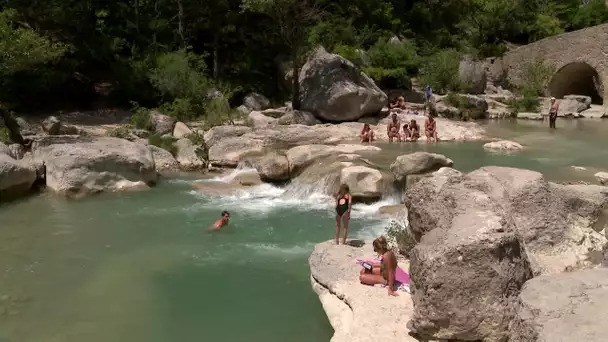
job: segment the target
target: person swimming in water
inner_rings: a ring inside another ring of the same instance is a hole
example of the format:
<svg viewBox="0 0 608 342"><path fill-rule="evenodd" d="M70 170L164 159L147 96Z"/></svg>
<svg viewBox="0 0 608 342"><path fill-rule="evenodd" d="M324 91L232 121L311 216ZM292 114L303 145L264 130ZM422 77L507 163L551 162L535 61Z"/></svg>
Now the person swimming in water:
<svg viewBox="0 0 608 342"><path fill-rule="evenodd" d="M209 231L213 231L218 230L229 223L230 215L228 211L223 211L222 213L222 217L214 223L214 224L209 230Z"/></svg>
<svg viewBox="0 0 608 342"><path fill-rule="evenodd" d="M338 192L335 197L336 205L335 204L336 212L336 234L335 236L336 244L339 244L340 228L342 222L344 229L344 233L342 241L342 244L346 244L347 235L351 209L352 205L352 198L348 185L342 184Z"/></svg>
<svg viewBox="0 0 608 342"><path fill-rule="evenodd" d="M400 283L396 281L395 276L396 276L397 260L395 255L388 247L387 239L383 236L381 236L374 240L372 244L375 253L382 257L379 262L373 264L371 270L362 269L360 273L360 283L367 285L371 285L382 284L387 286L389 296L398 296L396 289L399 287Z"/></svg>

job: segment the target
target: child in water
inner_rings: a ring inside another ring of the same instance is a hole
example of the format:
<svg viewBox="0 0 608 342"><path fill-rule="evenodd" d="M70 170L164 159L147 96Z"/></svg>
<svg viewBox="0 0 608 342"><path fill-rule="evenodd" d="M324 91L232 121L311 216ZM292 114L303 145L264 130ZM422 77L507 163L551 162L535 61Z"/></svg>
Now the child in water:
<svg viewBox="0 0 608 342"><path fill-rule="evenodd" d="M226 225L229 223L230 215L228 211L223 211L222 213L222 217L214 223L214 224L209 230L209 231L213 231L217 230Z"/></svg>

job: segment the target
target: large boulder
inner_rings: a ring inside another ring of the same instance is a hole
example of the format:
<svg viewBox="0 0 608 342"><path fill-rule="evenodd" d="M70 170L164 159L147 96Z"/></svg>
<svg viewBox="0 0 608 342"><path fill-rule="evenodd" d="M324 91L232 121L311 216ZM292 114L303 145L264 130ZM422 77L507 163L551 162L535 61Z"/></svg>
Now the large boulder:
<svg viewBox="0 0 608 342"><path fill-rule="evenodd" d="M560 102L558 113L558 115L568 116L569 115L576 115L590 108L592 102L591 97L582 95L566 95Z"/></svg>
<svg viewBox="0 0 608 342"><path fill-rule="evenodd" d="M29 192L37 177L35 168L30 167L24 162L15 160L8 155L0 151L0 202L12 199L23 195Z"/></svg>
<svg viewBox="0 0 608 342"><path fill-rule="evenodd" d="M130 142L123 139L106 137L96 138L73 136L51 136L36 139L32 145L33 160L44 163L46 167L46 184L49 189L65 195L79 195L107 191L116 191L146 187L146 185L154 183L157 179L153 155L147 146Z"/></svg>
<svg viewBox="0 0 608 342"><path fill-rule="evenodd" d="M238 137L243 135L252 131L252 127L233 125L223 125L219 126L216 126L205 132L204 137L205 142L208 147L212 146L221 140L232 137Z"/></svg>
<svg viewBox="0 0 608 342"><path fill-rule="evenodd" d="M516 233L509 227L512 223L502 217L501 209L493 203L487 195L480 191L471 190L461 201L454 203L455 209L450 229L446 231L432 231L423 237L410 253L410 273L412 281L412 299L415 307L414 314L408 324L408 328L415 334L425 340L492 341L505 341L507 337L508 325L513 314L511 309L523 284L533 276L529 261Z"/></svg>
<svg viewBox="0 0 608 342"><path fill-rule="evenodd" d="M264 96L257 93L253 92L246 95L243 100L243 105L250 109L255 111L259 111L264 110L270 108L270 100Z"/></svg>
<svg viewBox="0 0 608 342"><path fill-rule="evenodd" d="M354 201L361 202L370 202L379 200L387 193L391 186L393 180L391 175L367 166L355 165L345 167L341 170L340 179L340 184L344 184L348 185Z"/></svg>
<svg viewBox="0 0 608 342"><path fill-rule="evenodd" d="M148 145L148 147L151 151L155 162L155 167L157 171L172 171L174 172L180 170L179 164L172 154L168 151L159 147L152 145Z"/></svg>
<svg viewBox="0 0 608 342"><path fill-rule="evenodd" d="M318 144L312 144L293 147L286 152L290 173L293 178L314 162L320 159L333 155L335 156L343 154L355 154L361 152L373 152L380 151L380 148L368 145L342 144L334 146Z"/></svg>
<svg viewBox="0 0 608 342"><path fill-rule="evenodd" d="M257 161L255 166L261 179L268 182L277 182L289 180L290 176L289 162L285 154L282 154L274 151L267 154Z"/></svg>
<svg viewBox="0 0 608 342"><path fill-rule="evenodd" d="M314 114L305 111L293 110L287 112L277 120L279 125L287 125L298 124L310 126L322 123L313 115Z"/></svg>
<svg viewBox="0 0 608 342"><path fill-rule="evenodd" d="M361 117L377 113L386 105L387 97L385 93L377 87L373 80L356 68L355 64L336 54L331 54L319 47L301 69L299 81L301 93L300 97L302 110L311 112L321 119L331 121L355 121Z"/></svg>
<svg viewBox="0 0 608 342"><path fill-rule="evenodd" d="M404 182L409 175L416 175L425 174L436 171L443 167L453 167L453 161L443 155L425 152L415 152L408 154L399 156L390 166L390 169L398 182Z"/></svg>
<svg viewBox="0 0 608 342"><path fill-rule="evenodd" d="M483 94L486 88L487 80L486 70L483 62L474 60L473 58L467 56L462 59L459 64L459 68L458 72L460 84L464 87L466 92L473 94Z"/></svg>
<svg viewBox="0 0 608 342"><path fill-rule="evenodd" d="M499 205L503 219L514 223L507 227L517 233L524 243L535 274L554 273L591 266L594 261L588 256L600 252L607 239L600 233L607 215L604 209L608 206L608 188L590 185L560 185L547 182L541 174L533 171L501 167L484 167L468 174L425 178L409 188L405 198L411 230L418 239L436 229L443 231L449 230L456 220L459 210L459 203L466 201L471 195L471 191L480 191L487 195L484 200Z"/></svg>
<svg viewBox="0 0 608 342"><path fill-rule="evenodd" d="M259 111L252 111L247 117L247 125L253 128L266 128L264 127L274 126L278 124L277 119L265 115Z"/></svg>
<svg viewBox="0 0 608 342"><path fill-rule="evenodd" d="M61 126L61 122L57 117L53 116L48 116L42 123L42 125L43 131L49 135L59 135L60 133Z"/></svg>
<svg viewBox="0 0 608 342"><path fill-rule="evenodd" d="M175 154L175 158L179 164L181 169L188 171L203 170L207 168L206 155L205 151L204 146L195 146L190 139L186 138L182 138L175 142L176 151Z"/></svg>
<svg viewBox="0 0 608 342"><path fill-rule="evenodd" d="M516 316L511 325L509 331L511 335L509 341L516 342L541 341L572 341L601 342L606 341L608 334L608 327L605 323L608 300L608 269L604 268L541 276L528 281L523 287L516 306Z"/></svg>
<svg viewBox="0 0 608 342"><path fill-rule="evenodd" d="M192 134L193 133L191 129L185 124L182 122L176 122L174 127L173 130L173 136L178 139L185 138Z"/></svg>
<svg viewBox="0 0 608 342"><path fill-rule="evenodd" d="M151 111L149 115L149 121L150 125L153 129L154 133L158 135L172 134L174 126L177 121L175 118L162 114L156 111Z"/></svg>
<svg viewBox="0 0 608 342"><path fill-rule="evenodd" d="M8 155L12 157L14 159L19 160L23 159L24 155L25 155L26 151L24 146L19 144L12 144L8 146Z"/></svg>

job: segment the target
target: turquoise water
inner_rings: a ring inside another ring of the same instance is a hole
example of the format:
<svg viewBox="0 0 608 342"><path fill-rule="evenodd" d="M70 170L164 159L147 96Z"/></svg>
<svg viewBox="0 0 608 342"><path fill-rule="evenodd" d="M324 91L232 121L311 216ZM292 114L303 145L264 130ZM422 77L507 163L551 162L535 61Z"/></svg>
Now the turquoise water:
<svg viewBox="0 0 608 342"><path fill-rule="evenodd" d="M545 122L516 120L510 121L492 121L485 124L489 138L498 137L518 142L524 146L523 151L512 153L495 153L484 151L482 146L488 141L472 142L440 142L436 144L427 144L423 138L417 143L385 144L378 145L384 150L381 154L368 154L367 157L386 169L397 155L419 151L424 151L443 154L453 160L455 168L466 173L486 165L507 166L530 169L543 173L547 179L554 181L579 181L595 182L594 174L599 171L608 171L608 120L558 120L558 129L550 130ZM576 169L572 166L583 167L587 170Z"/></svg>
<svg viewBox="0 0 608 342"><path fill-rule="evenodd" d="M203 198L194 191L188 183L172 181L146 192L120 195L103 195L77 201L62 200L45 195L1 206L0 255L0 341L85 341L89 342L126 341L130 342L205 341L327 341L333 333L316 295L310 287L307 259L315 243L329 239L333 236L335 224L329 202L319 195L301 199L283 199L279 188L264 186L255 191L224 198ZM357 207L350 231L351 237L374 234L382 228L382 220L362 217L373 207ZM204 231L219 217L222 210L231 210L232 220L229 226L213 234Z"/></svg>
<svg viewBox="0 0 608 342"><path fill-rule="evenodd" d="M77 201L62 200L47 194L0 206L0 342L73 342L304 341L328 341L333 333L316 295L310 288L307 259L315 243L333 238L335 224L330 200L318 193L292 198L284 196L284 189L264 185L229 197L213 198L199 195L186 180L166 181L148 192L95 196ZM592 174L608 167L607 121L559 121L555 133L538 122L490 122L487 127L490 134L518 141L526 147L524 151L512 155L494 154L483 151L481 142L458 143L382 145L383 153L369 156L385 169L398 154L421 150L442 153L453 159L458 170L469 171L483 165L499 165L529 168L543 172L552 180L593 180ZM350 237L370 238L379 235L387 223L376 216L377 209L386 202L354 207ZM220 216L222 210L232 211L232 223L215 234L204 231ZM573 170L572 165L587 167L586 171Z"/></svg>

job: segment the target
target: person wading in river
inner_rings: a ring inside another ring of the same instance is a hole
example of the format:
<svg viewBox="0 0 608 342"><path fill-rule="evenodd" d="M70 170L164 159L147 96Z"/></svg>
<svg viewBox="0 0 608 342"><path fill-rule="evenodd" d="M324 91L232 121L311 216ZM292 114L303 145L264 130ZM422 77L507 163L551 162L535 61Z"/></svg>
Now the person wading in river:
<svg viewBox="0 0 608 342"><path fill-rule="evenodd" d="M560 102L556 101L555 97L552 97L550 101L551 105L551 107L549 113L549 120L550 128L556 129L556 121L558 113L559 107L559 103Z"/></svg>

